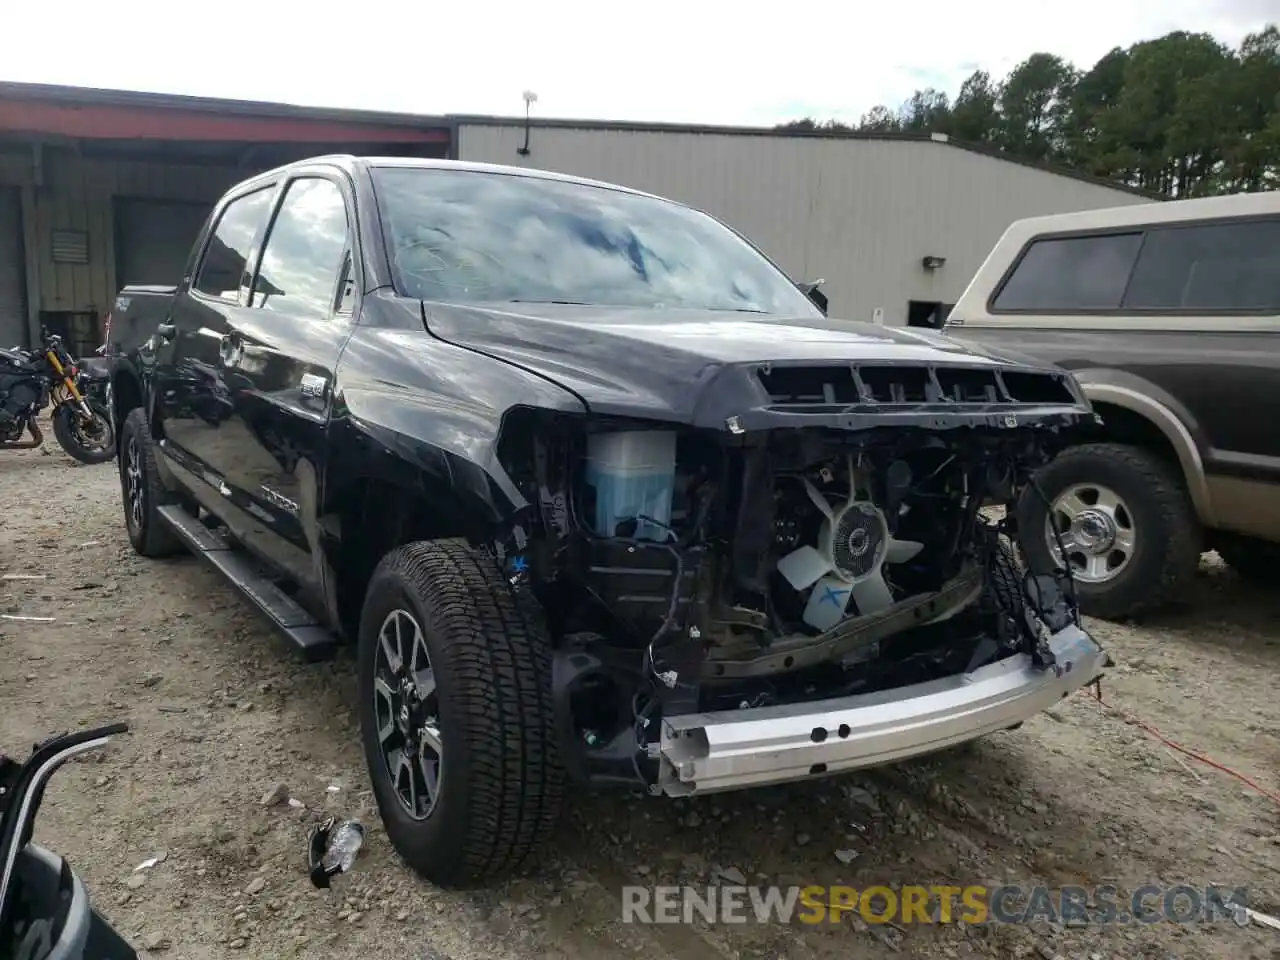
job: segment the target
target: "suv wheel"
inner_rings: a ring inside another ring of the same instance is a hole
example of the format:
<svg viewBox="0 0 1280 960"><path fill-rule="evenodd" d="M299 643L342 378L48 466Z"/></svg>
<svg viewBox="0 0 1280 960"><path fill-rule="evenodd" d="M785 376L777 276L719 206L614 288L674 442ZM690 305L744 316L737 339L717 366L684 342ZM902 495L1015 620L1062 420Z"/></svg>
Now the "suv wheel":
<svg viewBox="0 0 1280 960"><path fill-rule="evenodd" d="M394 549L372 575L361 619L358 642L360 715L364 752L380 814L393 846L412 868L440 887L463 887L519 869L550 835L559 817L565 785L556 747L551 688L551 649L544 625L532 602L514 591L494 563L457 541L418 542Z"/></svg>
<svg viewBox="0 0 1280 960"><path fill-rule="evenodd" d="M1280 573L1280 544L1240 535L1224 534L1215 542L1215 548L1224 561L1245 581L1265 585L1275 583Z"/></svg>
<svg viewBox="0 0 1280 960"><path fill-rule="evenodd" d="M141 407L130 410L124 421L119 443L119 466L123 507L128 537L135 551L144 557L157 558L182 552L184 548L177 536L159 516L158 508L176 500L162 485L156 468L154 447L145 412Z"/></svg>
<svg viewBox="0 0 1280 960"><path fill-rule="evenodd" d="M1174 597L1196 571L1202 547L1199 523L1179 475L1159 457L1141 448L1110 442L1068 448L1038 474L1037 480L1050 506L1046 505L1033 488L1023 492L1018 518L1023 550L1031 568L1042 573L1064 565L1057 541L1060 536L1075 582L1083 613L1114 620L1161 605Z"/></svg>

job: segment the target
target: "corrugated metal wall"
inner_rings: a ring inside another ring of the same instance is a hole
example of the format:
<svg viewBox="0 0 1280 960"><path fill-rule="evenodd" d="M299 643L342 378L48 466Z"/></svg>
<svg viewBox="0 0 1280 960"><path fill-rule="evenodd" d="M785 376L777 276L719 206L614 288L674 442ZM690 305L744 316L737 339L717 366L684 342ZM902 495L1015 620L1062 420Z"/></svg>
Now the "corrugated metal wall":
<svg viewBox="0 0 1280 960"><path fill-rule="evenodd" d="M525 134L520 126L462 125L457 148L460 159L542 168L614 182L678 200L710 212L748 236L796 279L825 278L831 315L869 321L876 307L883 308L885 323L905 324L908 299L953 304L1003 231L1015 220L1027 216L1144 202L1131 194L933 142L800 138L598 129L534 128L527 158L517 153ZM927 273L920 263L927 254L947 258L943 268Z"/></svg>
<svg viewBox="0 0 1280 960"><path fill-rule="evenodd" d="M26 343L27 338L28 320L25 292L26 281L20 191L14 188L0 185L0 347L10 347Z"/></svg>
<svg viewBox="0 0 1280 960"><path fill-rule="evenodd" d="M140 197L211 202L245 174L229 167L183 166L82 159L65 150L47 150L43 162L43 186L35 187L33 159L30 153L0 154L0 185L21 186L28 265L28 295L37 310L109 312L116 293L113 197ZM88 234L88 263L74 264L52 262L53 233L64 230L82 231Z"/></svg>

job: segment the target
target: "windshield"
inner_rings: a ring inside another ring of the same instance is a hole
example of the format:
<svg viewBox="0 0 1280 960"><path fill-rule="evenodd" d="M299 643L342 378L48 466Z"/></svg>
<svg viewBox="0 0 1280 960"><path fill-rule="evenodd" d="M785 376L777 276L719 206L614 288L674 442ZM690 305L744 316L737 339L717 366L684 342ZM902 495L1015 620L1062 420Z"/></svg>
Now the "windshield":
<svg viewBox="0 0 1280 960"><path fill-rule="evenodd" d="M419 299L452 302L560 302L652 308L691 308L805 316L820 315L814 305L791 281L743 239L711 217L675 203L613 189L532 177L476 171L386 167L374 169L373 175L398 288L403 295Z"/></svg>

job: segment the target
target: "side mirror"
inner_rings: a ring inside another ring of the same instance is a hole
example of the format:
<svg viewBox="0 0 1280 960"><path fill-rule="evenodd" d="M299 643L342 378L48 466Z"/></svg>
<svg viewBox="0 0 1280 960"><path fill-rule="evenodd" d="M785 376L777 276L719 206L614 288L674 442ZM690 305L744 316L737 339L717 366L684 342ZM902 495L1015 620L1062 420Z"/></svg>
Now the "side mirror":
<svg viewBox="0 0 1280 960"><path fill-rule="evenodd" d="M819 289L825 280L820 278L812 281L798 282L797 287L826 315L828 311L828 297Z"/></svg>

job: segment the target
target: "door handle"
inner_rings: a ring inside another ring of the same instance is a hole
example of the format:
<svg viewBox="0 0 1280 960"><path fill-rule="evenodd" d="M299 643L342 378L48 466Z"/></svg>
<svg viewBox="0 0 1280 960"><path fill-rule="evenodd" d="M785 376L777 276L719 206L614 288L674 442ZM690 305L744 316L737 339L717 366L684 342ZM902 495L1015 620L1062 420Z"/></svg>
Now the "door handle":
<svg viewBox="0 0 1280 960"><path fill-rule="evenodd" d="M162 322L157 327L157 334L162 341L169 342L176 336L177 330L176 325L170 322Z"/></svg>

